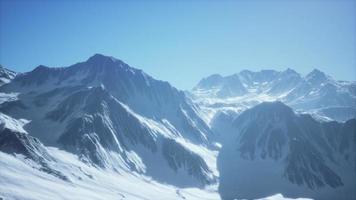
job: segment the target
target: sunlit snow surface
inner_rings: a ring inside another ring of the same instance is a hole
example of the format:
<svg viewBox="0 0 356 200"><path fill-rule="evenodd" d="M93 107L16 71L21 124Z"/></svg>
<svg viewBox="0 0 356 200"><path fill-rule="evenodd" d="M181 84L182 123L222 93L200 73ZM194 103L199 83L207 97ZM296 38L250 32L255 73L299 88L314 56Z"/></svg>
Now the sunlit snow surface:
<svg viewBox="0 0 356 200"><path fill-rule="evenodd" d="M70 178L69 182L61 180L36 169L35 164L25 160L18 154L16 158L8 154L0 153L0 194L6 199L134 199L219 199L218 193L216 193L214 188L204 190L193 188L180 189L175 187L156 182L147 177L135 174L126 173L122 172L120 173L112 171L99 169L86 165L78 160L75 156L66 152L53 148L49 148L51 154L55 156L59 162L52 164L64 174Z"/></svg>
<svg viewBox="0 0 356 200"><path fill-rule="evenodd" d="M36 164L24 158L20 155L13 156L0 152L0 197L7 199L104 199L128 199L132 200L159 199L196 199L215 200L220 199L215 186L211 186L204 189L192 188L185 188L183 189L157 182L145 176L123 172L117 172L108 170L104 170L89 166L78 160L77 156L55 148L48 148L50 153L58 160L50 164L55 168L59 170L69 178L69 181L64 181L46 173L36 169ZM279 194L265 198L267 200L273 200L288 199Z"/></svg>

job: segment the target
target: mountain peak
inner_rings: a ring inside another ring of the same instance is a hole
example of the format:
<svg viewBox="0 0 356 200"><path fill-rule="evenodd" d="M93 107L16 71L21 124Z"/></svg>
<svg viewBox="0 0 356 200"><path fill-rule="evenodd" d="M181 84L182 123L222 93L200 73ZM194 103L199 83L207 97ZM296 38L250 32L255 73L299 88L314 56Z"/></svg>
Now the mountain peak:
<svg viewBox="0 0 356 200"><path fill-rule="evenodd" d="M218 74L213 74L205 78L202 79L204 80L216 80L221 79L224 77L222 75Z"/></svg>
<svg viewBox="0 0 356 200"><path fill-rule="evenodd" d="M133 72L135 71L139 71L141 70L132 67L127 64L121 60L111 56L107 56L102 54L95 54L92 56L85 62L84 63L91 68L98 69L103 70L101 69L108 68L113 69L118 67L124 69L125 71L129 71Z"/></svg>
<svg viewBox="0 0 356 200"><path fill-rule="evenodd" d="M243 75L252 74L253 72L249 70L245 70L247 69L240 71L239 74Z"/></svg>
<svg viewBox="0 0 356 200"><path fill-rule="evenodd" d="M95 54L88 59L87 62L91 62L96 63L105 61L106 62L108 61L111 62L121 61L113 57L104 55L102 54L97 54L99 53Z"/></svg>
<svg viewBox="0 0 356 200"><path fill-rule="evenodd" d="M51 68L49 67L44 65L40 65L36 67L33 71L45 70Z"/></svg>
<svg viewBox="0 0 356 200"><path fill-rule="evenodd" d="M290 68L288 68L282 72L285 72L283 73L290 74L298 74L296 71Z"/></svg>
<svg viewBox="0 0 356 200"><path fill-rule="evenodd" d="M277 110L279 110L283 109L292 111L292 109L285 104L280 101L275 101L269 102L265 101L267 102L262 102L262 103L256 106L257 107L262 107L269 108Z"/></svg>
<svg viewBox="0 0 356 200"><path fill-rule="evenodd" d="M286 118L288 116L293 116L294 114L293 110L290 107L279 101L274 101L272 102L263 102L250 109L250 112L254 113L258 116L262 115L269 116L277 115L278 116L283 116L283 118Z"/></svg>
<svg viewBox="0 0 356 200"><path fill-rule="evenodd" d="M306 75L306 79L311 82L317 84L318 84L328 79L327 75L323 72L317 69L312 69L314 70L310 72L310 73Z"/></svg>
<svg viewBox="0 0 356 200"><path fill-rule="evenodd" d="M221 84L221 83L224 78L219 74L214 74L212 75L211 75L207 77L202 79L198 84L196 88L208 88Z"/></svg>
<svg viewBox="0 0 356 200"><path fill-rule="evenodd" d="M318 69L313 69L308 75L307 73L307 77L310 76L308 77L313 76L326 76L325 73Z"/></svg>

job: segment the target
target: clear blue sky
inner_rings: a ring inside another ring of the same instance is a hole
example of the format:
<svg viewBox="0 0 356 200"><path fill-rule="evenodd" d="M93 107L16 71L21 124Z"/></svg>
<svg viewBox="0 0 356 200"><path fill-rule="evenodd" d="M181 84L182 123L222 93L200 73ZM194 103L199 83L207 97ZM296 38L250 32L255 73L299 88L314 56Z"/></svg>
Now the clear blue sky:
<svg viewBox="0 0 356 200"><path fill-rule="evenodd" d="M200 0L190 1L93 1L89 0L69 1L32 1L0 0L0 64L13 70L22 72L29 71L41 64L49 66L67 66L86 59L95 53L100 53L116 57L135 67L140 68L157 79L166 80L181 89L190 89L203 77L215 73L226 75L245 69L255 70L270 69L282 70L288 67L292 68L303 74L317 68L338 79L349 80L356 80L356 1L337 0L275 1L207 1Z"/></svg>

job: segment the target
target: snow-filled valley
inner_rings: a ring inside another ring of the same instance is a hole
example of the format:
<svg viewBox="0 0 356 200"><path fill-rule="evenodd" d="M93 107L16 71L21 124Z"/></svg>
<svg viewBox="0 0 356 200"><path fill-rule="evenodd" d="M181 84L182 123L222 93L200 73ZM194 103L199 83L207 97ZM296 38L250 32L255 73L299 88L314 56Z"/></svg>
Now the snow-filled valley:
<svg viewBox="0 0 356 200"><path fill-rule="evenodd" d="M258 72L245 71L226 77L215 75L205 78L191 91L180 91L164 81L156 80L141 70L131 67L122 61L112 57L96 54L87 60L68 67L55 68L39 66L32 71L18 74L2 67L0 93L0 198L6 199L291 199L356 199L356 173L356 82L337 81L317 70L303 77L291 69L281 72L270 70Z"/></svg>

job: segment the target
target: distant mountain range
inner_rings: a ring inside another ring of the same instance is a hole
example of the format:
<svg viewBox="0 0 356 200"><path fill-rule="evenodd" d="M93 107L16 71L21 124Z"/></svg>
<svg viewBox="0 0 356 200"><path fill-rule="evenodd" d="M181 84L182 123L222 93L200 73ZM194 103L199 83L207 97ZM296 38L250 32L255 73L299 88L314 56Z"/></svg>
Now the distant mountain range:
<svg viewBox="0 0 356 200"><path fill-rule="evenodd" d="M265 101L281 101L299 112L306 112L325 119L343 121L356 117L356 82L341 81L337 81L320 71L315 69L304 77L303 77L292 69L288 69L284 71L264 70L258 72L254 72L246 70L240 72L240 73L224 77L216 74L203 79L198 84L191 93L192 99L202 107L205 114L205 118L210 121L217 111L226 111L240 113L244 110Z"/></svg>
<svg viewBox="0 0 356 200"><path fill-rule="evenodd" d="M122 61L112 57L96 54L87 60L68 67L56 68L39 66L32 71L18 74L1 66L0 73L0 196L6 199L70 199L74 198L97 199L256 199L278 194L270 198L284 196L293 198L300 197L322 199L355 199L356 175L356 82L336 81L316 69L304 77L291 69L281 72L270 70L258 72L244 71L231 76L213 75L200 81L192 91L185 92L177 90L167 82L156 80L141 70L133 68Z"/></svg>

